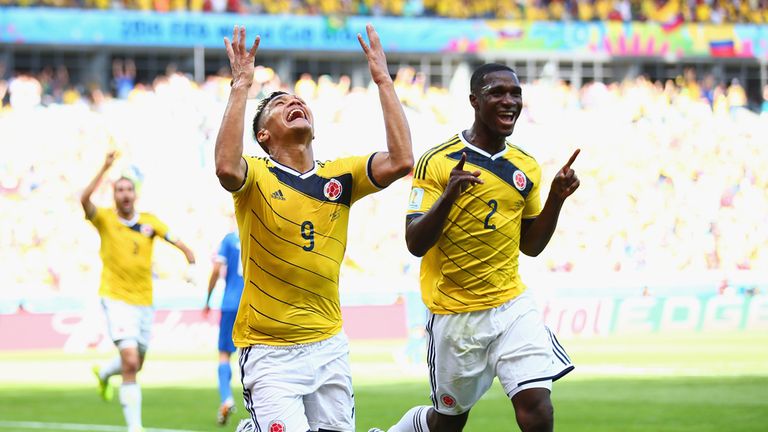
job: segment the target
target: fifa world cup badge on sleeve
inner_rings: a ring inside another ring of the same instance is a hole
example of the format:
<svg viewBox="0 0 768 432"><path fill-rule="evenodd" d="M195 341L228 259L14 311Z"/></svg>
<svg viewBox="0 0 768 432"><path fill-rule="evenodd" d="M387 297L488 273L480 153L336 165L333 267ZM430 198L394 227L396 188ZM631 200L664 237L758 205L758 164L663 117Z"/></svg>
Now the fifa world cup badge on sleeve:
<svg viewBox="0 0 768 432"><path fill-rule="evenodd" d="M408 209L411 210L419 210L421 206L424 194L424 190L421 188L413 188L410 195Z"/></svg>

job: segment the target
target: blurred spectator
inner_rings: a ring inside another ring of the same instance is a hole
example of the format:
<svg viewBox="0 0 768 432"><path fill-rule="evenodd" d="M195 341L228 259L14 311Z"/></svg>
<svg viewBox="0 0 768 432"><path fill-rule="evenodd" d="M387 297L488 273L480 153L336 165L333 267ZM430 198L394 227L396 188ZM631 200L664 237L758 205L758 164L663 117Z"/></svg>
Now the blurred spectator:
<svg viewBox="0 0 768 432"><path fill-rule="evenodd" d="M765 85L763 89L763 99L761 108L761 112L764 114L768 114L768 85Z"/></svg>
<svg viewBox="0 0 768 432"><path fill-rule="evenodd" d="M20 110L32 108L37 106L41 103L43 88L39 80L28 73L24 72L19 72L15 77L11 79L8 85L9 100L12 108Z"/></svg>
<svg viewBox="0 0 768 432"><path fill-rule="evenodd" d="M744 89L737 78L733 78L727 92L728 103L732 111L735 111L747 107L748 102L745 90Z"/></svg>
<svg viewBox="0 0 768 432"><path fill-rule="evenodd" d="M1 112L5 102L8 87L8 83L5 78L6 68L5 64L2 62L0 62L0 110Z"/></svg>
<svg viewBox="0 0 768 432"><path fill-rule="evenodd" d="M134 88L136 75L136 69L133 60L129 59L123 60L119 59L115 59L112 66L113 74L113 83L116 97L119 99L127 99Z"/></svg>

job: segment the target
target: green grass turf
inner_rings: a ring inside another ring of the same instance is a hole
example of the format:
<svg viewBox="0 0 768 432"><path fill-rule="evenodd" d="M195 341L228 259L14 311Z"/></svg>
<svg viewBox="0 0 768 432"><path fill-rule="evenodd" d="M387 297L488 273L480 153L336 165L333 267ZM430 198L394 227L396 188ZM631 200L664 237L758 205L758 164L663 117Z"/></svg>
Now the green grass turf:
<svg viewBox="0 0 768 432"><path fill-rule="evenodd" d="M631 379L598 379L565 381L555 384L554 399L557 429L564 431L733 431L765 431L768 424L768 377L702 377L698 378ZM33 388L14 387L0 389L0 419L26 421L120 425L123 420L118 402L103 403L92 388ZM218 396L213 389L188 387L149 387L144 389L144 422L147 427L207 431L233 430L234 427L220 428L213 423ZM373 426L390 426L408 407L427 403L428 387L426 382L358 385L356 389L357 425L362 432ZM473 410L466 431L516 431L510 402L496 385ZM2 431L21 430L17 427L0 427ZM242 408L236 417L244 417ZM54 427L45 430L52 431L60 430Z"/></svg>
<svg viewBox="0 0 768 432"><path fill-rule="evenodd" d="M555 385L553 394L557 431L644 431L729 431L768 431L768 333L754 333L634 336L568 340L563 342L577 366L576 371ZM117 401L106 403L99 400L89 365L107 354L69 354L50 352L0 353L0 421L27 421L113 425L123 425L121 409ZM215 355L204 353L170 354L152 354L142 375L144 422L147 427L204 431L234 430L236 420L245 416L242 408L230 427L218 428L214 422L218 396L215 385ZM426 378L412 372L401 374L391 355L400 347L398 342L355 343L351 347L355 387L358 431L367 431L369 427L389 427L411 406L429 404L429 388ZM473 410L466 431L517 431L511 406L497 383ZM18 426L0 426L0 431L26 431ZM65 431L64 427L48 427L46 431ZM240 405L240 389L235 386L234 393Z"/></svg>

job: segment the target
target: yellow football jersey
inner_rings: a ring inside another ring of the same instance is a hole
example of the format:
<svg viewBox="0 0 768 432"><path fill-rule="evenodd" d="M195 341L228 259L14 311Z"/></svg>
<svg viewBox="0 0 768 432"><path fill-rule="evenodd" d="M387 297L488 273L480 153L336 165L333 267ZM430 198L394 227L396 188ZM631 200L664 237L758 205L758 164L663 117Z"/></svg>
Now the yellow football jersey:
<svg viewBox="0 0 768 432"><path fill-rule="evenodd" d="M154 237L160 237L172 242L168 232L168 227L153 215L146 213L138 213L131 221L120 218L114 209L98 208L90 220L98 231L101 240L100 253L103 265L99 295L105 297L126 302L134 305L147 306L152 304L152 278L151 269Z"/></svg>
<svg viewBox="0 0 768 432"><path fill-rule="evenodd" d="M426 152L419 160L415 168L407 215L410 219L427 212L442 194L447 184L451 172L465 152L467 156L464 171L481 171L480 179L485 183L473 186L461 194L450 211L438 242L422 257L420 275L422 297L428 308L435 314L449 314L482 310L498 306L522 293L526 289L518 273L518 263L521 219L534 218L541 212L539 192L541 169L534 159L516 147L509 144L499 153L492 155L466 141L460 133L444 143Z"/></svg>
<svg viewBox="0 0 768 432"><path fill-rule="evenodd" d="M243 186L233 194L240 237L245 283L233 332L235 346L243 347L255 344L286 345L319 341L339 333L342 326L338 287L340 267L345 252L350 205L362 197L379 190L370 172L373 155L338 159L324 163L316 161L313 169L302 174L269 158L246 157L247 171Z"/></svg>

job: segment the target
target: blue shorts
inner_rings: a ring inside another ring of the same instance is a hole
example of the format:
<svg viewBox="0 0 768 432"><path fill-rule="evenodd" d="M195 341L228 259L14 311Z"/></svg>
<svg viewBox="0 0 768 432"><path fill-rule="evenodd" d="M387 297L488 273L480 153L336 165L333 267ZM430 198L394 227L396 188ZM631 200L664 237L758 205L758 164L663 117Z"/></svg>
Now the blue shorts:
<svg viewBox="0 0 768 432"><path fill-rule="evenodd" d="M237 310L232 311L221 311L219 330L218 350L221 352L235 353L236 349L232 339L233 326L237 315Z"/></svg>

